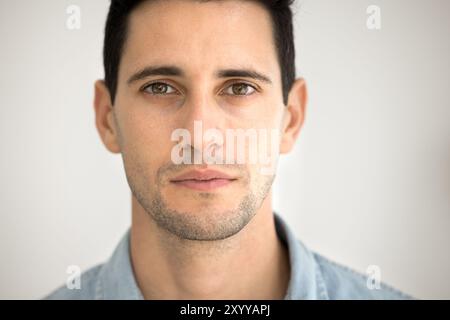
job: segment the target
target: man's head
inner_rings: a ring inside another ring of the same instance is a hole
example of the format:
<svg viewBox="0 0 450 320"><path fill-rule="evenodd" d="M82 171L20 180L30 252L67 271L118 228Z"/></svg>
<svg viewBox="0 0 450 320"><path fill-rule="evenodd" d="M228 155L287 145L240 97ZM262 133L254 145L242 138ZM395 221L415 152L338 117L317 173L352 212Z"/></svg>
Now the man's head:
<svg viewBox="0 0 450 320"><path fill-rule="evenodd" d="M200 121L203 131L213 129L224 134L226 130L253 130L269 133L276 131L276 152L287 153L292 147L303 121L306 102L306 90L302 78L295 81L294 48L292 32L292 16L288 1L224 0L197 1L193 0L156 0L138 1L112 0L107 22L104 49L105 81L96 82L95 104L97 127L105 145L110 151L122 154L126 175L133 195L142 207L160 227L184 239L201 240L215 240L227 238L238 232L252 219L270 191L275 174L261 174L261 163L201 164L177 164L173 162L174 132L182 128L189 132L193 141L183 143L183 149L198 153L235 151L236 145L229 148L231 139L210 141L204 134L199 137L195 123ZM258 140L259 146L268 146L272 141L266 136L267 140ZM227 176L220 178L205 169L213 169ZM212 174L214 182L207 183L199 180L212 178L207 174ZM192 173L194 177L185 178L181 176Z"/></svg>

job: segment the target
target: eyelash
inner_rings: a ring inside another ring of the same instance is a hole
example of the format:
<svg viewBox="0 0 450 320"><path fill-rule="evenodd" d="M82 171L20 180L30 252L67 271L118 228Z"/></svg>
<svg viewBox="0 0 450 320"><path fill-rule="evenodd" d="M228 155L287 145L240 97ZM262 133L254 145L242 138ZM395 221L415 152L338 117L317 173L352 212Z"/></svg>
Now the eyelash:
<svg viewBox="0 0 450 320"><path fill-rule="evenodd" d="M160 81L156 81L145 85L141 87L140 91L155 96L165 96L175 94L173 93L167 93L169 94L164 93L160 94L156 93L150 93L146 91L149 88L153 85L160 84L162 84L172 88L177 91L179 91L173 87L173 86L165 82ZM239 95L235 94L224 94L227 95L237 97L247 97L252 95L256 92L259 92L258 88L252 85L245 82L234 82L227 86L225 89L227 89L233 86L234 85L244 85L249 87L254 90L253 91L252 93L248 94ZM224 93L220 93L221 95Z"/></svg>

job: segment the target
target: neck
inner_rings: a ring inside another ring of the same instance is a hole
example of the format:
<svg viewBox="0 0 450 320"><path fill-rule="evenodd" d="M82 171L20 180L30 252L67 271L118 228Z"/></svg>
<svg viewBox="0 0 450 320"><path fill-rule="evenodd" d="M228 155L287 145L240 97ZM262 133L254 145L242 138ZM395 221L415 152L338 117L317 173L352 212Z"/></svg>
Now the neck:
<svg viewBox="0 0 450 320"><path fill-rule="evenodd" d="M290 270L288 253L286 248L277 237L271 205L271 193L269 193L254 218L239 232L233 236L223 240L215 241L197 241L181 239L158 227L133 196L132 201L131 260L138 285L145 299L283 299L286 293L289 280Z"/></svg>

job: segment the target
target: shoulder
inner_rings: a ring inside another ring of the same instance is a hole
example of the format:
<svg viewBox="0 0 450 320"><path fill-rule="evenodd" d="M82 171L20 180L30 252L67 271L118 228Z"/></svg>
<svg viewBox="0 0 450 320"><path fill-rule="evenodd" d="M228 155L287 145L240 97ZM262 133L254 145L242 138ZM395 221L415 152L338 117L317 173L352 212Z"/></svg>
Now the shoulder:
<svg viewBox="0 0 450 320"><path fill-rule="evenodd" d="M98 265L93 267L82 273L81 273L80 277L81 285L79 289L69 289L65 284L56 289L44 298L44 300L87 300L96 299L98 295L97 291L98 291L99 274L101 269L103 265Z"/></svg>
<svg viewBox="0 0 450 320"><path fill-rule="evenodd" d="M330 299L361 299L365 300L374 299L391 300L408 299L412 299L414 298L382 282L380 284L377 288L371 288L368 284L368 276L362 274L350 268L335 262L317 253L313 252L313 255L320 270Z"/></svg>

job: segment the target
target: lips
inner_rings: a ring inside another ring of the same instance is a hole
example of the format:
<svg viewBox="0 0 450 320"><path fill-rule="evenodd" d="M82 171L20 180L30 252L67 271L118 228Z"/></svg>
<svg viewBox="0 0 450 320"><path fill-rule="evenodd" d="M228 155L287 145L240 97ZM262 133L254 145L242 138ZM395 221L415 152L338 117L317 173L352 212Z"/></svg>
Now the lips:
<svg viewBox="0 0 450 320"><path fill-rule="evenodd" d="M193 170L178 176L170 181L175 184L193 189L205 191L221 187L227 185L238 179L219 171L213 170L205 170L203 171Z"/></svg>

